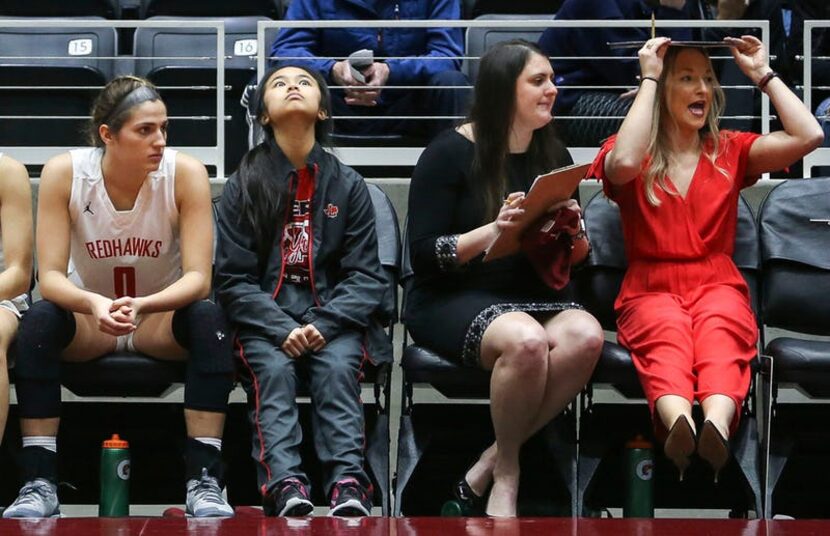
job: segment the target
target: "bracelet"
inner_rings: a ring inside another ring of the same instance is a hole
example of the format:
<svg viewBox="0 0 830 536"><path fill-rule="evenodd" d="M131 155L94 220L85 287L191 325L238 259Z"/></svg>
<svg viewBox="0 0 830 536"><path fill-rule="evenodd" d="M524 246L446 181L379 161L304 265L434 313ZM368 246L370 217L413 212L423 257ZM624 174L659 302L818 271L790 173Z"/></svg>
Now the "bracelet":
<svg viewBox="0 0 830 536"><path fill-rule="evenodd" d="M572 235L570 235L570 237L572 241L576 241L584 239L588 236L585 230L580 230L580 231Z"/></svg>
<svg viewBox="0 0 830 536"><path fill-rule="evenodd" d="M654 77L648 76L641 76L639 81L641 86L643 81L648 80L655 82L655 84L659 84L658 79Z"/></svg>
<svg viewBox="0 0 830 536"><path fill-rule="evenodd" d="M770 71L758 82L757 86L762 92L768 84L773 78L780 77L779 73L774 71Z"/></svg>

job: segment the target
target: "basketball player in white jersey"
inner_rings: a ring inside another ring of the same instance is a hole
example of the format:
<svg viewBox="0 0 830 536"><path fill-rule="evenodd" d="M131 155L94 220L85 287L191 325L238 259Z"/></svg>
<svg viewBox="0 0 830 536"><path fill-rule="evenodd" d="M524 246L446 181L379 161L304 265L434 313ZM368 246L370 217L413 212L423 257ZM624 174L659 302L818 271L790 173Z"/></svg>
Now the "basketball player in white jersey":
<svg viewBox="0 0 830 536"><path fill-rule="evenodd" d="M205 167L194 158L166 147L167 110L154 86L145 80L130 76L113 79L102 91L93 105L90 129L91 148L74 150L50 159L43 169L38 202L38 236L39 281L43 301L35 303L20 326L16 381L23 445L20 457L24 484L16 501L3 513L4 517L46 517L58 515L56 449L60 404L59 361L89 361L117 350L137 351L159 359L188 360L185 388L187 514L199 517L234 515L221 493L223 479L220 449L225 413L233 372L230 339L221 309L206 299L210 290L213 232L210 187Z"/></svg>
<svg viewBox="0 0 830 536"><path fill-rule="evenodd" d="M24 166L11 158L0 153L0 231L2 238L0 245L0 443L2 443L8 412L9 394L8 367L7 356L9 347L17 332L19 319L28 306L27 297L32 275L33 232L31 191L28 174Z"/></svg>

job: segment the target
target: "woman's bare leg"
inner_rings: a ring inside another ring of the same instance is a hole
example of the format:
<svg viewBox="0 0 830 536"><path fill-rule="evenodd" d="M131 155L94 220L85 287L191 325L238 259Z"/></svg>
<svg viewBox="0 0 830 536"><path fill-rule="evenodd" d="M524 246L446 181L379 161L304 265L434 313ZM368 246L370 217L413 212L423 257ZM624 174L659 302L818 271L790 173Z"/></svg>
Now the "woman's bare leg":
<svg viewBox="0 0 830 536"><path fill-rule="evenodd" d="M497 446L493 463L493 484L487 506L487 513L496 516L515 516L519 479L519 451L529 433L535 417L539 412L547 380L548 354L547 334L537 321L525 313L515 312L502 315L492 322L485 332L481 344L481 361L483 368L492 369L490 388L490 405Z"/></svg>
<svg viewBox="0 0 830 536"><path fill-rule="evenodd" d="M724 439L728 439L730 435L730 428L736 414L737 410L735 402L731 397L720 394L713 394L704 399L701 403L705 420L709 420L718 430Z"/></svg>
<svg viewBox="0 0 830 536"><path fill-rule="evenodd" d="M576 310L569 310L561 313L544 323L544 327L548 335L550 348L547 379L542 402L523 442L542 428L564 409L567 404L579 393L589 379L601 352L603 341L602 327L590 314ZM477 495L483 495L491 481L496 461L497 443L493 443L481 455L478 461L468 472L466 476L468 483Z"/></svg>

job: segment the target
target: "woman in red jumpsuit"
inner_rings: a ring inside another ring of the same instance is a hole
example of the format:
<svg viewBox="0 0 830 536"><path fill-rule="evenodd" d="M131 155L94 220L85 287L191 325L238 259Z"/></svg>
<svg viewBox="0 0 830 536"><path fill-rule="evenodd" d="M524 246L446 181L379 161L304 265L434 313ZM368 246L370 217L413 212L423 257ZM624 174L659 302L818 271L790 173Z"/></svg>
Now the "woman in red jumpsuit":
<svg viewBox="0 0 830 536"><path fill-rule="evenodd" d="M740 189L753 184L762 173L783 168L822 144L823 131L807 108L770 69L763 44L753 37L725 38L741 70L770 97L785 129L767 135L721 130L716 126L725 101L708 57L702 49L670 46L669 38L651 38L639 52L641 83L637 96L617 135L603 144L590 173L603 181L606 194L619 204L629 268L615 305L618 318L618 340L631 352L660 435L666 436L664 451L679 469L681 480L694 450L714 468L715 477L729 458L728 441L750 382L750 361L756 355L757 329L745 282L731 259L737 218L737 199ZM694 399L702 405L704 421L698 436L691 412Z"/></svg>

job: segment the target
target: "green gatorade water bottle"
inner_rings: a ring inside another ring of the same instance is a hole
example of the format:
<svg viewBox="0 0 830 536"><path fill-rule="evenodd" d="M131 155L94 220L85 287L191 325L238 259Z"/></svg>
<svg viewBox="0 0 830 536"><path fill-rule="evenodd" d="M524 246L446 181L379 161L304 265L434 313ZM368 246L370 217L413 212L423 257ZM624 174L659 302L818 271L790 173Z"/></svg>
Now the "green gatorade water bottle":
<svg viewBox="0 0 830 536"><path fill-rule="evenodd" d="M654 517L653 488L653 445L638 434L636 438L626 443L625 469L626 473L626 491L623 512L624 517L628 518L633 517L650 518Z"/></svg>
<svg viewBox="0 0 830 536"><path fill-rule="evenodd" d="M100 469L100 486L99 517L123 517L129 515L129 490L130 468L129 445L127 441L121 439L118 434L114 434L111 439L103 441L102 447Z"/></svg>
<svg viewBox="0 0 830 536"><path fill-rule="evenodd" d="M450 500L443 503L441 510L441 517L464 517L468 515L465 511L465 509L462 504L455 500Z"/></svg>

